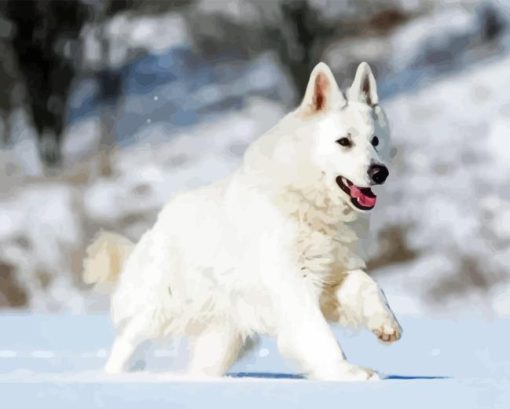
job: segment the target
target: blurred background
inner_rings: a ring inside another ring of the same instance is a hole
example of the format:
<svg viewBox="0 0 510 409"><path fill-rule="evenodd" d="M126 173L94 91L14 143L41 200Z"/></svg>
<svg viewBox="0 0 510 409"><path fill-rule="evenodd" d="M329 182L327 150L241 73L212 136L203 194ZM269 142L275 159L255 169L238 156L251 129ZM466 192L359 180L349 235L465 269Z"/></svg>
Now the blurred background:
<svg viewBox="0 0 510 409"><path fill-rule="evenodd" d="M455 315L474 313L487 317L510 314L510 1L504 0L167 0L1 0L0 13L0 308L75 312L106 311L107 297L91 293L79 280L84 249L98 229L114 230L136 240L155 220L157 212L177 191L199 186L225 176L238 166L246 146L298 103L312 67L320 60L329 63L343 88L349 85L358 62L369 61L375 72L382 104L389 117L398 151L390 179L374 212L369 267L374 277L380 281L397 313Z"/></svg>

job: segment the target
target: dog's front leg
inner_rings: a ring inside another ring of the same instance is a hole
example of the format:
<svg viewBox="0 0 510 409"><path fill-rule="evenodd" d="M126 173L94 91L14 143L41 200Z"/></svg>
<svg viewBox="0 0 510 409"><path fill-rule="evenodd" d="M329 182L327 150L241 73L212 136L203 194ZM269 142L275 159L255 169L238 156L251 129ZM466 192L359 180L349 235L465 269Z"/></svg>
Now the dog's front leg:
<svg viewBox="0 0 510 409"><path fill-rule="evenodd" d="M402 329L389 306L386 298L382 290L376 282L362 270L354 270L347 273L345 278L337 288L335 294L340 310L340 316L349 321L364 325L376 335L382 342L394 342L401 338Z"/></svg>
<svg viewBox="0 0 510 409"><path fill-rule="evenodd" d="M304 373L312 379L354 381L372 379L378 379L377 374L370 370L358 367L346 361L343 353L335 337L322 313L318 304L309 293L295 289L291 291L279 293L278 311L279 309L278 345L282 355L296 362Z"/></svg>

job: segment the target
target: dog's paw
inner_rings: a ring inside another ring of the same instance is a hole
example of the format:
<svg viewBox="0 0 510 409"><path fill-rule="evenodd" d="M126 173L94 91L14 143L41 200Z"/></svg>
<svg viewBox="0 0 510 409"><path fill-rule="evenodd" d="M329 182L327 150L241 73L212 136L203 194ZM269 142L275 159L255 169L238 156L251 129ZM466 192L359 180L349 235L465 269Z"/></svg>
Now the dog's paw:
<svg viewBox="0 0 510 409"><path fill-rule="evenodd" d="M342 374L339 378L339 380L344 381L375 381L381 379L377 372L371 369L360 367L346 362L342 369Z"/></svg>
<svg viewBox="0 0 510 409"><path fill-rule="evenodd" d="M109 375L115 375L120 374L124 372L123 368L121 366L115 365L112 363L108 362L105 366L104 368L104 372Z"/></svg>
<svg viewBox="0 0 510 409"><path fill-rule="evenodd" d="M114 360L110 357L106 364L104 368L104 372L109 375L115 375L123 373L128 371L127 367L121 363Z"/></svg>
<svg viewBox="0 0 510 409"><path fill-rule="evenodd" d="M381 378L375 371L352 364L347 361L343 361L340 365L333 367L318 369L308 374L307 377L312 380L346 382L371 381L380 380Z"/></svg>
<svg viewBox="0 0 510 409"><path fill-rule="evenodd" d="M382 320L376 325L371 328L372 332L379 338L379 340L385 343L391 343L397 341L401 338L402 333L402 329L398 322L392 317L388 317Z"/></svg>

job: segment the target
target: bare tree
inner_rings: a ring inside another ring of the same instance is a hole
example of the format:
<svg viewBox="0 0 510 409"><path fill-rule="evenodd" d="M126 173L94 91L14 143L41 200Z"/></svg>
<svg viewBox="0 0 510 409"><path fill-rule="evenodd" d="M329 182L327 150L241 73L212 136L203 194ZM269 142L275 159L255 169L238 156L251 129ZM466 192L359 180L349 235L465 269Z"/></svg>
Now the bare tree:
<svg viewBox="0 0 510 409"><path fill-rule="evenodd" d="M19 75L19 69L16 62L16 57L12 48L11 39L13 33L14 27L4 16L2 5L0 5L0 88L2 91L2 98L0 98L0 116L2 123L2 143L7 146L12 142L11 127L11 118L13 111L21 105L23 98L23 89Z"/></svg>
<svg viewBox="0 0 510 409"><path fill-rule="evenodd" d="M272 1L242 0L234 4L239 8L238 13L230 13L219 7L212 12L207 9L203 11L199 8L188 13L189 25L194 43L201 52L212 54L216 52L225 53L248 59L263 51L270 50L274 51L295 87L297 97L304 92L310 71L324 56L326 49L335 41L339 41L344 38L361 37L374 34L384 35L410 17L399 8L397 1L376 1L358 0L350 2L330 2L351 9L349 13L342 12L342 7L335 7L340 10L334 15L329 15L327 7L310 0L276 0ZM228 0L224 0L227 10Z"/></svg>
<svg viewBox="0 0 510 409"><path fill-rule="evenodd" d="M295 0L293 1L283 1L280 6L282 20L279 29L272 27L270 30L270 36L276 40L278 54L281 61L288 69L291 78L299 95L302 95L306 87L309 74L315 65L320 60L328 40L334 35L334 29L321 21L316 11L312 8L307 0Z"/></svg>
<svg viewBox="0 0 510 409"><path fill-rule="evenodd" d="M17 93L19 92L19 88L16 73L14 56L9 42L2 39L0 39L0 54L2 57L0 60L0 87L3 91L3 95L0 99L0 116L2 123L2 143L7 146L11 141L11 114L16 105Z"/></svg>
<svg viewBox="0 0 510 409"><path fill-rule="evenodd" d="M94 75L98 85L97 101L99 105L100 113L100 135L99 158L99 173L103 176L110 176L112 173L112 160L111 156L116 144L115 121L121 102L123 83L123 78L119 67L114 65L111 59L112 51L112 44L106 33L106 24L111 16L126 9L131 5L129 0L105 0L97 5L95 12L95 23L96 27L95 34L100 53L99 67L97 65Z"/></svg>
<svg viewBox="0 0 510 409"><path fill-rule="evenodd" d="M61 162L61 142L65 123L67 103L80 59L80 45L79 36L83 26L90 16L89 7L79 1L41 0L6 0L5 11L7 17L14 26L14 32L11 40L12 46L27 93L27 110L33 122L37 134L39 150L43 162L49 166L58 166Z"/></svg>

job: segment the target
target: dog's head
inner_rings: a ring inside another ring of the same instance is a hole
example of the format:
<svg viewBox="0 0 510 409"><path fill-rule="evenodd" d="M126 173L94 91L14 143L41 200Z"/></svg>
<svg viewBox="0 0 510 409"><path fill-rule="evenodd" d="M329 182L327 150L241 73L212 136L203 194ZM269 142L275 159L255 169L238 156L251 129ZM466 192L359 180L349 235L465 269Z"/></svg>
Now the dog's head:
<svg viewBox="0 0 510 409"><path fill-rule="evenodd" d="M325 176L331 189L349 203L352 208L359 211L369 211L375 206L376 197L370 187L384 183L389 174L388 165L393 149L390 145L389 130L385 114L379 105L375 78L368 64L360 63L353 82L345 96L339 88L332 73L326 64L320 62L312 71L303 101L297 111L302 120L302 139L308 138L310 159L314 167L318 167Z"/></svg>

